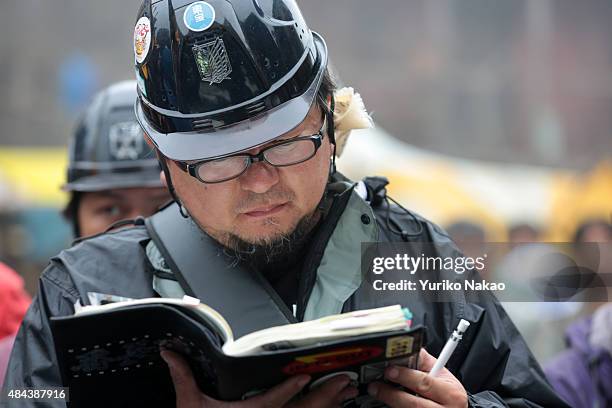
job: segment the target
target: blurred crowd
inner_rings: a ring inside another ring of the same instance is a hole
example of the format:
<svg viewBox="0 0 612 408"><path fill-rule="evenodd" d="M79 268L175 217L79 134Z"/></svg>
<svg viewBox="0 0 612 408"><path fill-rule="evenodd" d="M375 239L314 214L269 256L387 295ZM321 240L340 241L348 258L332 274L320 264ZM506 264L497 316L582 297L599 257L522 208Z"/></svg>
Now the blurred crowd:
<svg viewBox="0 0 612 408"><path fill-rule="evenodd" d="M544 367L546 375L559 394L574 407L610 406L612 395L610 384L612 373L612 227L611 220L596 218L580 223L573 236L572 244L574 259L577 263L586 263L595 269L591 282L596 282L600 293L596 298L585 298L585 302L576 301L560 302L528 302L516 295L519 301L502 303L529 344L532 351ZM534 274L547 273L541 269L529 270L529 256L538 255L537 250L543 244L550 246L556 244L542 243L542 234L536 226L525 223L511 226L508 230L508 253L499 266L480 271L484 279L508 279L510 275L524 274L524 279L532 279ZM488 239L484 228L476 223L468 221L458 221L447 226L447 231L465 253L475 257L481 254ZM579 267L572 270L584 279L585 270ZM503 268L503 263L509 263L510 267ZM581 296L575 296L579 301Z"/></svg>

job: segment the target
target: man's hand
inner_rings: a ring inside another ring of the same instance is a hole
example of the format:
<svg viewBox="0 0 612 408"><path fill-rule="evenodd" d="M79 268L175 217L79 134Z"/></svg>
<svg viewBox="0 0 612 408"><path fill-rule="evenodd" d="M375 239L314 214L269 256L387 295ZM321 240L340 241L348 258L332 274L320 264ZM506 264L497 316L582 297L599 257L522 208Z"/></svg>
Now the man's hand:
<svg viewBox="0 0 612 408"><path fill-rule="evenodd" d="M438 408L442 407L453 408L466 408L468 404L467 392L459 381L455 378L453 374L445 368L441 369L435 377L428 376L428 372L432 369L436 359L422 348L419 356L420 366L418 371L404 367L394 366L387 368L385 372L385 378L417 393L417 395L412 395L391 385L376 382L369 385L368 391L372 396L393 408L415 407L424 408Z"/></svg>
<svg viewBox="0 0 612 408"><path fill-rule="evenodd" d="M324 408L340 407L343 401L353 398L357 396L357 389L349 385L350 379L346 376L338 376L317 387L302 398L296 401L291 401L293 397L303 389L310 380L310 376L304 375L292 377L265 392L247 400L238 402L225 402L216 400L200 392L187 362L180 355L164 349L160 354L168 365L174 385L177 398L176 408L278 408L282 407L293 408L319 407Z"/></svg>

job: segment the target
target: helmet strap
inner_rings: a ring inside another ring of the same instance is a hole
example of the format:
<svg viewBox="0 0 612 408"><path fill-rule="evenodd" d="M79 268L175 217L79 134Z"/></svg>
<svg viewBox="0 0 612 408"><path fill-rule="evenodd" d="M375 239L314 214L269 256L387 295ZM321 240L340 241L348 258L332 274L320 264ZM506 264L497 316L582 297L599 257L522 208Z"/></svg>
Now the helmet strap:
<svg viewBox="0 0 612 408"><path fill-rule="evenodd" d="M165 176L167 186L170 194L174 200L178 205L180 214L184 218L189 218L187 211L181 202L174 188L171 177L170 173L165 157L162 156L160 152L156 150L157 157L163 172Z"/></svg>

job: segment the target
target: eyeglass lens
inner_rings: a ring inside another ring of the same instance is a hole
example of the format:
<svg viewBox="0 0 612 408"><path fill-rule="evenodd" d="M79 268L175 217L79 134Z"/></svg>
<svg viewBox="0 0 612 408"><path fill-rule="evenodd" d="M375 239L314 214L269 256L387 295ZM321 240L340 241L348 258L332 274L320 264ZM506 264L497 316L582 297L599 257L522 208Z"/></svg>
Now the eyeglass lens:
<svg viewBox="0 0 612 408"><path fill-rule="evenodd" d="M316 145L312 139L302 139L293 141L270 147L263 151L263 156L268 163L275 166L287 166L297 164L305 161L311 158L316 153ZM204 182L217 182L231 179L240 175L247 168L251 161L249 155L239 155L206 162L201 164L197 169L198 175Z"/></svg>

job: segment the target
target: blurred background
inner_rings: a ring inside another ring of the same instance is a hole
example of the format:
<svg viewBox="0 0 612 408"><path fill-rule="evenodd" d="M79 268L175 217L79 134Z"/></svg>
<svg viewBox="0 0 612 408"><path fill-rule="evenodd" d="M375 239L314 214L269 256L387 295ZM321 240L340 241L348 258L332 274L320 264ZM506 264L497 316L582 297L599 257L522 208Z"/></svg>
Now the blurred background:
<svg viewBox="0 0 612 408"><path fill-rule="evenodd" d="M389 192L403 204L451 230L459 240L506 241L518 234L518 241L571 241L577 227L590 219L611 220L612 205L612 2L605 0L464 0L460 2L449 0L305 0L299 3L312 30L322 33L329 45L333 64L343 83L359 91L378 126L375 130L354 132L338 167L354 179L369 175L386 175L391 181ZM0 170L0 259L22 274L28 292L35 293L37 277L49 258L71 242L70 230L59 214L67 199L59 189L65 178L66 146L78 114L96 91L115 81L133 78L132 32L139 1L13 0L0 2Z"/></svg>

